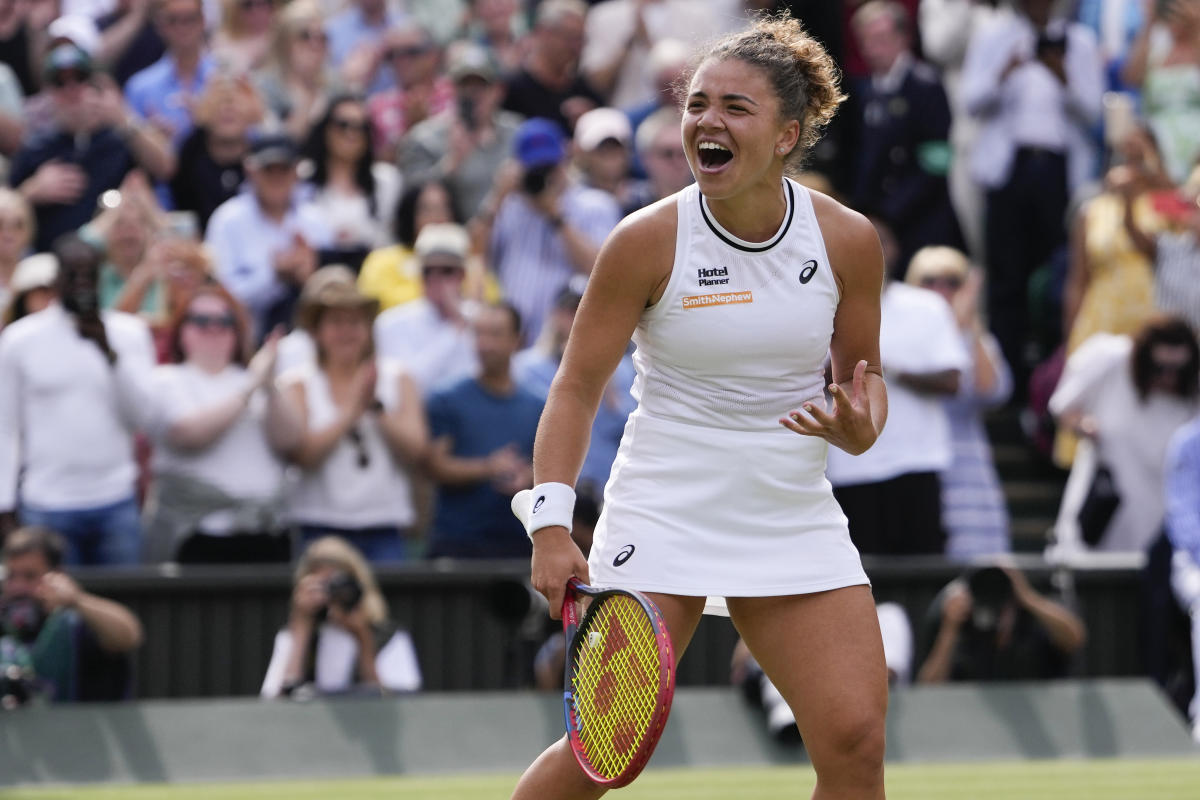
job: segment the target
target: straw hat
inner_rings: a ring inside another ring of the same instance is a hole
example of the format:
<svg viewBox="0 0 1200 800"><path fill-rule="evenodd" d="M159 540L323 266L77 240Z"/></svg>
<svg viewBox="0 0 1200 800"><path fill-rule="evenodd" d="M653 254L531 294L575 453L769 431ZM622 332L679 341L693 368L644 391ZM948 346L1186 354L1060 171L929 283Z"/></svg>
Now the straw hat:
<svg viewBox="0 0 1200 800"><path fill-rule="evenodd" d="M312 333L322 312L332 308L349 308L362 310L370 320L379 310L379 300L364 295L358 290L354 273L347 267L340 265L330 265L317 270L306 282L301 292L296 313L296 325Z"/></svg>

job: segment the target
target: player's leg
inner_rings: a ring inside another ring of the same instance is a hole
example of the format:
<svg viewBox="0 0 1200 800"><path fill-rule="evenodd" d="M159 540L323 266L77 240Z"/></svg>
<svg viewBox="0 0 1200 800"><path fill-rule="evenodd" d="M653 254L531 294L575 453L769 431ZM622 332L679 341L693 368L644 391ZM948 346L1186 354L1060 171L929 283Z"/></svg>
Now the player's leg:
<svg viewBox="0 0 1200 800"><path fill-rule="evenodd" d="M590 800L601 797L607 791L598 787L586 777L579 767L565 736L545 750L524 773L512 795L512 800ZM676 662L680 659L695 631L703 612L705 598L647 593L660 609L670 633Z"/></svg>
<svg viewBox="0 0 1200 800"><path fill-rule="evenodd" d="M815 594L756 598L727 598L731 617L760 666L789 703L818 777L814 800L845 798L877 800L884 797L883 768L887 698L887 675L878 621L871 592L868 586L854 586Z"/></svg>

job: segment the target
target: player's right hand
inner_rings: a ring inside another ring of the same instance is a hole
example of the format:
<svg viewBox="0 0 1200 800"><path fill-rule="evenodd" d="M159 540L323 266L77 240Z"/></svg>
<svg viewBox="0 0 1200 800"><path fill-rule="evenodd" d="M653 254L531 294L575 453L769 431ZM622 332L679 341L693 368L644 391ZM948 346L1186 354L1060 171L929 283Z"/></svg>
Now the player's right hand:
<svg viewBox="0 0 1200 800"><path fill-rule="evenodd" d="M538 530L532 535L533 551L531 566L531 585L546 597L549 605L549 616L556 620L561 618L561 611L567 583L572 576L586 584L590 582L587 561L567 530L559 525Z"/></svg>

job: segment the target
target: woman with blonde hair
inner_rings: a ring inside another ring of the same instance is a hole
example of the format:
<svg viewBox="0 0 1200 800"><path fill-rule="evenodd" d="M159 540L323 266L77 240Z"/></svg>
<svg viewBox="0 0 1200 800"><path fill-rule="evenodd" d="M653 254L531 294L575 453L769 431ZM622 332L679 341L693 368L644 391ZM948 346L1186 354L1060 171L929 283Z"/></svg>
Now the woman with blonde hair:
<svg viewBox="0 0 1200 800"><path fill-rule="evenodd" d="M334 88L334 81L328 67L328 39L325 29L325 16L317 0L294 0L279 12L272 34L270 47L265 64L255 75L255 82L265 101L267 109L294 141L304 141L312 124L323 110L324 100Z"/></svg>
<svg viewBox="0 0 1200 800"><path fill-rule="evenodd" d="M413 691L421 688L421 674L411 639L406 631L389 626L387 606L367 561L356 548L340 536L327 536L314 540L299 559L294 575L294 586L288 623L278 634L260 695L267 698L300 696L307 693L343 693L357 691Z"/></svg>
<svg viewBox="0 0 1200 800"><path fill-rule="evenodd" d="M346 538L373 561L406 559L406 536L416 520L409 472L423 457L429 440L422 400L413 379L394 362L376 359L371 326L379 304L358 292L353 275L346 267L330 266L313 274L318 290L305 293L297 324L311 335L316 351L316 363L302 364L279 379L303 420L301 441L291 456L302 472L286 503L287 514L305 542L333 533Z"/></svg>
<svg viewBox="0 0 1200 800"><path fill-rule="evenodd" d="M940 474L943 525L947 534L946 555L959 561L1011 551L1008 511L983 420L985 411L1004 402L1012 391L1012 375L994 336L988 331L978 307L983 273L971 266L965 254L951 247L934 246L918 249L907 267L906 282L941 294L952 308L966 351L971 357L961 376L957 393L943 399L949 420L953 458L951 466Z"/></svg>
<svg viewBox="0 0 1200 800"><path fill-rule="evenodd" d="M11 283L18 264L25 255L33 238L35 220L32 209L29 204L21 194L8 187L0 187L0 309L7 307L11 294Z"/></svg>
<svg viewBox="0 0 1200 800"><path fill-rule="evenodd" d="M225 69L239 75L249 74L261 66L266 60L276 13L275 0L221 0L222 13L220 26L212 40L212 52L218 63Z"/></svg>

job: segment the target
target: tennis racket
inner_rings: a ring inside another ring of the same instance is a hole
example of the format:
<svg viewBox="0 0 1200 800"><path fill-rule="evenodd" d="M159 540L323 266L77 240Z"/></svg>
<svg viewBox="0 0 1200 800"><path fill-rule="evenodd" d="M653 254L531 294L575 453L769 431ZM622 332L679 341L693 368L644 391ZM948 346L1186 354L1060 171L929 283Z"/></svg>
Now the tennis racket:
<svg viewBox="0 0 1200 800"><path fill-rule="evenodd" d="M605 788L618 788L631 782L639 774L651 756L666 723L673 697L675 677L673 649L667 629L657 605L639 593L616 589L594 589L573 578L568 583L562 609L562 619L567 642L565 665L564 706L567 735L575 757L588 779Z"/></svg>

